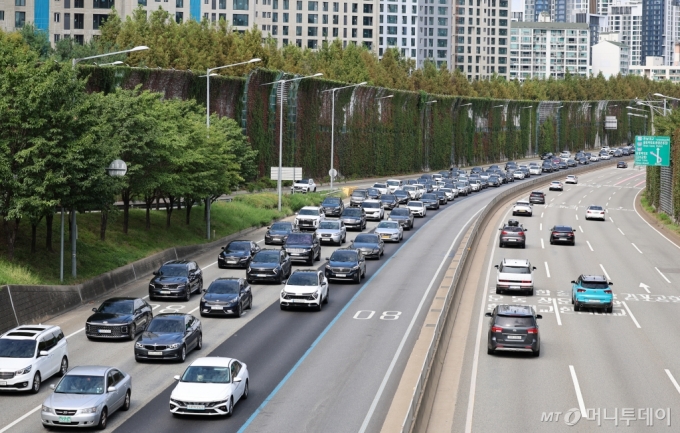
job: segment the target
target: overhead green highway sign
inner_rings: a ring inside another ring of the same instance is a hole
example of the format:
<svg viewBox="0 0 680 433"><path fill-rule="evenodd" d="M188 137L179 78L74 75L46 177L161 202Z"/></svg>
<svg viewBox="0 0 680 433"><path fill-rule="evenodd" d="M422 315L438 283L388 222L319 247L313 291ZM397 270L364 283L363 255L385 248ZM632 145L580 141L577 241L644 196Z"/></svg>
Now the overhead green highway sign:
<svg viewBox="0 0 680 433"><path fill-rule="evenodd" d="M648 166L670 166L670 136L635 136L635 165Z"/></svg>

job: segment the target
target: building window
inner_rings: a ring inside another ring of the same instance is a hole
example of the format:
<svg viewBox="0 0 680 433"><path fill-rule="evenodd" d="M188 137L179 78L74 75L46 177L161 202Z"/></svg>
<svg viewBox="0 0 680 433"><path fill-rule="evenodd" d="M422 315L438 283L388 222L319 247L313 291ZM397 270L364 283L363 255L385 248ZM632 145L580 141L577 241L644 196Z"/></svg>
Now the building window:
<svg viewBox="0 0 680 433"><path fill-rule="evenodd" d="M283 16L283 21L284 23L288 23L289 21L289 13L284 13L282 14Z"/></svg>
<svg viewBox="0 0 680 433"><path fill-rule="evenodd" d="M388 15L387 18L387 23L393 24L397 24L398 21L397 20L398 17L395 15Z"/></svg>
<svg viewBox="0 0 680 433"><path fill-rule="evenodd" d="M283 0L283 10L289 10L289 0ZM287 39L284 39L284 41L287 41Z"/></svg>
<svg viewBox="0 0 680 433"><path fill-rule="evenodd" d="M272 17L272 22L278 22L278 14L279 13L275 12Z"/></svg>
<svg viewBox="0 0 680 433"><path fill-rule="evenodd" d="M94 30L98 30L106 21L108 19L108 15L98 14L94 14L93 17L93 28Z"/></svg>
<svg viewBox="0 0 680 433"><path fill-rule="evenodd" d="M227 1L228 0L219 0L219 9L224 10L226 9Z"/></svg>
<svg viewBox="0 0 680 433"><path fill-rule="evenodd" d="M332 37L337 38L339 34L338 29L339 28L333 28L332 31Z"/></svg>
<svg viewBox="0 0 680 433"><path fill-rule="evenodd" d="M357 38L357 29L353 28L351 32L352 38Z"/></svg>
<svg viewBox="0 0 680 433"><path fill-rule="evenodd" d="M84 43L84 35L74 35L74 38L75 42L81 45L85 44Z"/></svg>
<svg viewBox="0 0 680 433"><path fill-rule="evenodd" d="M308 24L318 24L318 15L316 14L308 14ZM301 15L300 13L299 15Z"/></svg>
<svg viewBox="0 0 680 433"><path fill-rule="evenodd" d="M289 27L287 26L282 26L282 34L284 35L288 35L288 31ZM283 40L286 41L286 39Z"/></svg>
<svg viewBox="0 0 680 433"><path fill-rule="evenodd" d="M74 8L84 8L84 0L74 0Z"/></svg>
<svg viewBox="0 0 680 433"><path fill-rule="evenodd" d="M184 0L176 0L176 8L180 8L184 7Z"/></svg>
<svg viewBox="0 0 680 433"><path fill-rule="evenodd" d="M54 34L54 42L56 43L60 41L60 39L61 39L59 34ZM1 20L4 20L4 11L0 11L0 16Z"/></svg>
<svg viewBox="0 0 680 433"><path fill-rule="evenodd" d="M310 49L317 49L317 40L308 40L308 45L306 46Z"/></svg>
<svg viewBox="0 0 680 433"><path fill-rule="evenodd" d="M64 26L64 30L70 30L70 13L64 13L64 20L63 24Z"/></svg>
<svg viewBox="0 0 680 433"><path fill-rule="evenodd" d="M373 24L373 17L363 17L363 25L366 26L372 26Z"/></svg>
<svg viewBox="0 0 680 433"><path fill-rule="evenodd" d="M249 16L246 14L233 14L232 24L235 26L246 26L246 28L249 24ZM239 0L235 0L235 2L237 1Z"/></svg>
<svg viewBox="0 0 680 433"><path fill-rule="evenodd" d="M387 45L390 46L396 46L397 44L397 38L393 37L388 37L387 40Z"/></svg>
<svg viewBox="0 0 680 433"><path fill-rule="evenodd" d="M308 32L307 36L311 36L314 37L318 36L318 27L308 27Z"/></svg>
<svg viewBox="0 0 680 433"><path fill-rule="evenodd" d="M15 28L20 28L24 26L25 22L25 12L15 12Z"/></svg>
<svg viewBox="0 0 680 433"><path fill-rule="evenodd" d="M372 38L373 36L372 29L364 29L363 32L363 38Z"/></svg>
<svg viewBox="0 0 680 433"><path fill-rule="evenodd" d="M146 6L147 4L147 0L136 0L138 1L138 5L141 5Z"/></svg>
<svg viewBox="0 0 680 433"><path fill-rule="evenodd" d="M302 36L302 27L300 26L296 26L296 36Z"/></svg>
<svg viewBox="0 0 680 433"><path fill-rule="evenodd" d="M249 8L248 0L234 0L233 3L233 9L236 10L248 10Z"/></svg>
<svg viewBox="0 0 680 433"><path fill-rule="evenodd" d="M324 12L328 12L329 10L329 3L327 2L323 2L323 10Z"/></svg>
<svg viewBox="0 0 680 433"><path fill-rule="evenodd" d="M440 58L446 58L447 56L447 51L445 50L437 50L437 57Z"/></svg>
<svg viewBox="0 0 680 433"><path fill-rule="evenodd" d="M176 12L175 17L176 23L181 24L183 21L183 12Z"/></svg>
<svg viewBox="0 0 680 433"><path fill-rule="evenodd" d="M114 0L93 0L93 8L102 9L110 9L115 6L114 5Z"/></svg>
<svg viewBox="0 0 680 433"><path fill-rule="evenodd" d="M54 13L54 21L55 23L59 23L60 21L60 13ZM2 15L2 19L4 20L4 11L0 11L0 15Z"/></svg>
<svg viewBox="0 0 680 433"><path fill-rule="evenodd" d="M339 19L338 15L333 15L332 22L334 25L338 25L339 23Z"/></svg>
<svg viewBox="0 0 680 433"><path fill-rule="evenodd" d="M397 33L397 27L393 26L388 26L387 29L387 34L392 35L396 35Z"/></svg>
<svg viewBox="0 0 680 433"><path fill-rule="evenodd" d="M371 4L364 4L363 7L363 12L366 13L373 13L373 5Z"/></svg>
<svg viewBox="0 0 680 433"><path fill-rule="evenodd" d="M438 39L437 42L437 47L447 47L448 45L448 40L446 39Z"/></svg>
<svg viewBox="0 0 680 433"><path fill-rule="evenodd" d="M448 29L446 28L439 28L438 31L438 36L443 37L449 36L448 35Z"/></svg>
<svg viewBox="0 0 680 433"><path fill-rule="evenodd" d="M318 2L316 1L309 1L308 4L308 11L318 11Z"/></svg>
<svg viewBox="0 0 680 433"><path fill-rule="evenodd" d="M84 29L84 14L74 14L74 29Z"/></svg>
<svg viewBox="0 0 680 433"><path fill-rule="evenodd" d="M296 23L302 23L302 15L301 13L297 13L296 16Z"/></svg>
<svg viewBox="0 0 680 433"><path fill-rule="evenodd" d="M447 15L448 13L448 8L444 7L438 7L438 15Z"/></svg>
<svg viewBox="0 0 680 433"><path fill-rule="evenodd" d="M26 6L26 1L24 0L15 0L15 6Z"/></svg>
<svg viewBox="0 0 680 433"><path fill-rule="evenodd" d="M339 12L339 4L338 2L334 2L333 5L333 12Z"/></svg>
<svg viewBox="0 0 680 433"><path fill-rule="evenodd" d="M297 1L296 4L296 10L300 10L299 11L303 10L303 2L301 1Z"/></svg>

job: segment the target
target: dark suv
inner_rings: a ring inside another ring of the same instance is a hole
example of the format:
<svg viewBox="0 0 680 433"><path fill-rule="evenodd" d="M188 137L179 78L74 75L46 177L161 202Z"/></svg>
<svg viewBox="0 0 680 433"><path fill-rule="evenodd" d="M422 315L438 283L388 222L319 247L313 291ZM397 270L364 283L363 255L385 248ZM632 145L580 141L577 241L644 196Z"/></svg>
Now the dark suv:
<svg viewBox="0 0 680 433"><path fill-rule="evenodd" d="M362 202L368 199L368 194L367 190L363 189L358 189L353 191L350 197L350 206L352 206L356 207L360 206Z"/></svg>
<svg viewBox="0 0 680 433"><path fill-rule="evenodd" d="M282 284L283 280L288 278L292 270L292 265L290 259L284 250L276 249L263 249L254 256L249 267L246 271L246 277L248 284L258 280L267 280Z"/></svg>
<svg viewBox="0 0 680 433"><path fill-rule="evenodd" d="M218 268L238 267L247 268L252 258L261 249L255 242L247 240L236 240L228 243L226 247L222 247L222 251L218 256Z"/></svg>
<svg viewBox="0 0 680 433"><path fill-rule="evenodd" d="M531 192L529 198L529 202L533 204L545 204L545 193L538 191L533 191L535 192Z"/></svg>
<svg viewBox="0 0 680 433"><path fill-rule="evenodd" d="M487 312L486 316L491 318L489 322L487 353L491 355L498 351L525 352L530 352L537 358L540 354L540 336L537 320L543 317L536 314L531 306L523 305L499 305L494 308L493 312Z"/></svg>
<svg viewBox="0 0 680 433"><path fill-rule="evenodd" d="M197 263L193 261L174 260L164 263L159 270L153 273L154 277L150 282L149 287L149 299L154 300L158 298L177 298L185 301L189 301L192 293L196 292L200 293L203 287L203 279L202 272Z"/></svg>
<svg viewBox="0 0 680 433"><path fill-rule="evenodd" d="M325 268L325 275L327 279L345 280L350 279L355 283L359 283L362 277L366 276L366 265L364 256L359 249L345 248L335 250L329 259L327 257L328 263Z"/></svg>
<svg viewBox="0 0 680 433"><path fill-rule="evenodd" d="M321 204L322 211L323 211L326 217L337 217L341 215L345 207L343 202L341 198L337 197L326 197Z"/></svg>
<svg viewBox="0 0 680 433"><path fill-rule="evenodd" d="M291 261L296 262L304 262L308 265L312 265L314 260L319 261L320 259L321 249L320 242L314 233L291 233L288 237L283 247L290 258Z"/></svg>
<svg viewBox="0 0 680 433"><path fill-rule="evenodd" d="M547 161L544 161L541 168L542 170L542 172L552 173L554 170L552 163Z"/></svg>
<svg viewBox="0 0 680 433"><path fill-rule="evenodd" d="M360 208L346 208L343 212L340 219L346 226L347 230L354 229L361 231L366 227L366 214L364 208L358 207Z"/></svg>

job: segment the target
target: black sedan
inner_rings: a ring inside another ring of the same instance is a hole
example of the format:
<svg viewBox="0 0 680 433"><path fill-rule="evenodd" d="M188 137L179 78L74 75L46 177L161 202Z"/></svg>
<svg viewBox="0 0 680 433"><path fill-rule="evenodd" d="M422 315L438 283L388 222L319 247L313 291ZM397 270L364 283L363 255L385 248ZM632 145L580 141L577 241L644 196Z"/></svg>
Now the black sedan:
<svg viewBox="0 0 680 433"><path fill-rule="evenodd" d="M628 167L626 162L624 161L620 161L618 162L617 163L616 168L626 168Z"/></svg>
<svg viewBox="0 0 680 433"><path fill-rule="evenodd" d="M218 256L218 267L221 268L236 267L247 268L253 256L262 249L254 242L246 240L236 240L228 243L227 246L222 248L222 252Z"/></svg>
<svg viewBox="0 0 680 433"><path fill-rule="evenodd" d="M366 258L372 257L371 258L379 259L384 253L384 243L377 234L370 233L372 234L361 234L356 237L349 248L355 249L359 249Z"/></svg>
<svg viewBox="0 0 680 433"><path fill-rule="evenodd" d="M427 193L422 195L420 201L422 201L427 209L438 209L440 208L439 199L436 194L432 193Z"/></svg>
<svg viewBox="0 0 680 433"><path fill-rule="evenodd" d="M441 191L436 191L434 194L438 197L440 206L441 205L445 205L448 204L448 198L445 192Z"/></svg>
<svg viewBox="0 0 680 433"><path fill-rule="evenodd" d="M143 330L153 318L152 307L144 300L139 298L125 297L117 297L106 300L97 308L92 308L94 313L87 319L85 330L88 339L95 338L119 338L133 340L140 329Z"/></svg>
<svg viewBox="0 0 680 433"><path fill-rule="evenodd" d="M134 351L136 361L151 360L172 360L184 362L188 352L194 349L198 350L202 349L202 326L199 319L189 314L173 313L164 313L156 316L149 324L146 331L140 336L135 344Z"/></svg>
<svg viewBox="0 0 680 433"><path fill-rule="evenodd" d="M246 272L246 276L248 283L252 283L258 280L272 281L280 284L291 275L292 263L285 250L263 249L254 256Z"/></svg>
<svg viewBox="0 0 680 433"><path fill-rule="evenodd" d="M203 279L202 272L197 263L192 261L175 260L164 263L159 270L153 273L154 277L149 284L149 299L153 301L158 298L172 298L189 301L192 294L201 291L203 287Z"/></svg>
<svg viewBox="0 0 680 433"><path fill-rule="evenodd" d="M503 228L499 229L501 232L499 236L499 249L510 245L515 245L525 249L526 245L526 236L525 232L528 231L523 226L519 224L515 225L505 225Z"/></svg>
<svg viewBox="0 0 680 433"><path fill-rule="evenodd" d="M388 221L394 221L399 222L402 227L406 230L411 230L414 225L414 216L409 208L399 208L392 211L389 216Z"/></svg>
<svg viewBox="0 0 680 433"><path fill-rule="evenodd" d="M251 287L247 281L242 278L218 278L212 282L208 288L204 290L204 294L201 299L199 308L201 316L214 315L233 315L237 317L241 317L244 310L252 308L253 298Z"/></svg>
<svg viewBox="0 0 680 433"><path fill-rule="evenodd" d="M277 222L268 227L264 237L264 241L266 245L275 244L284 244L289 234L295 231L294 224L291 222Z"/></svg>
<svg viewBox="0 0 680 433"><path fill-rule="evenodd" d="M570 226L555 225L550 231L550 244L559 243L567 243L571 245L575 245L575 234L573 228Z"/></svg>
<svg viewBox="0 0 680 433"><path fill-rule="evenodd" d="M575 167L577 166L577 162L573 159L568 159L567 162L566 161L568 167Z"/></svg>
<svg viewBox="0 0 680 433"><path fill-rule="evenodd" d="M344 209L344 204L341 198L337 197L326 197L321 204L321 207L326 217L339 217Z"/></svg>
<svg viewBox="0 0 680 433"><path fill-rule="evenodd" d="M410 198L408 193L406 191L402 190L396 190L393 194L397 199L399 204L406 204Z"/></svg>
<svg viewBox="0 0 680 433"><path fill-rule="evenodd" d="M399 201L395 195L391 194L386 194L381 196L380 201L383 208L383 209L387 209L389 210L394 209L394 208L399 206Z"/></svg>
<svg viewBox="0 0 680 433"><path fill-rule="evenodd" d="M588 165L590 160L585 157L582 157L578 159L578 164L583 165Z"/></svg>
<svg viewBox="0 0 680 433"><path fill-rule="evenodd" d="M366 273L366 265L364 256L361 251L357 249L348 248L346 249L338 249L333 252L330 258L327 258L328 263L325 267L325 275L327 279L344 280L351 280L355 283L359 283L361 279Z"/></svg>

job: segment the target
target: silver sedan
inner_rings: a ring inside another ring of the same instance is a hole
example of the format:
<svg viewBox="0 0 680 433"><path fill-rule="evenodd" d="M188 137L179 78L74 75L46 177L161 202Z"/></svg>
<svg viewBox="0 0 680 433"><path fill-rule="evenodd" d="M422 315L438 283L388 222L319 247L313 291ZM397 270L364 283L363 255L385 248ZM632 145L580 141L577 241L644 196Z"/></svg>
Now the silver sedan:
<svg viewBox="0 0 680 433"><path fill-rule="evenodd" d="M131 377L117 368L102 366L78 366L69 371L56 385L49 386L54 391L44 402L41 408L41 419L45 428L61 426L80 427L105 429L108 421L108 416L119 409L125 411L130 408L131 388Z"/></svg>
<svg viewBox="0 0 680 433"><path fill-rule="evenodd" d="M316 235L322 244L323 243L328 242L340 245L346 241L346 228L343 222L339 220L326 220L321 222L320 223L318 228L316 231Z"/></svg>
<svg viewBox="0 0 680 433"><path fill-rule="evenodd" d="M379 223L374 232L374 233L379 235L382 240L385 241L400 242L403 238L403 227L398 222L390 221L384 221Z"/></svg>

